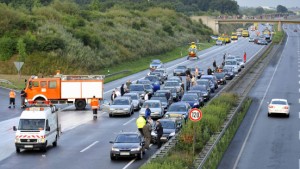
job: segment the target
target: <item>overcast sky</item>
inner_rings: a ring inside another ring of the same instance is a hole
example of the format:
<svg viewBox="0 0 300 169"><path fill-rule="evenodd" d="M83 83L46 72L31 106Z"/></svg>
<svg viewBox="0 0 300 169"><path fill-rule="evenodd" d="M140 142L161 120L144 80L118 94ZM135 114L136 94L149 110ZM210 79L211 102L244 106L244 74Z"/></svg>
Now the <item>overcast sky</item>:
<svg viewBox="0 0 300 169"><path fill-rule="evenodd" d="M277 5L282 5L288 8L295 7L300 7L300 0L236 0L239 6L242 7L248 6L249 7L267 6L273 7L277 7Z"/></svg>

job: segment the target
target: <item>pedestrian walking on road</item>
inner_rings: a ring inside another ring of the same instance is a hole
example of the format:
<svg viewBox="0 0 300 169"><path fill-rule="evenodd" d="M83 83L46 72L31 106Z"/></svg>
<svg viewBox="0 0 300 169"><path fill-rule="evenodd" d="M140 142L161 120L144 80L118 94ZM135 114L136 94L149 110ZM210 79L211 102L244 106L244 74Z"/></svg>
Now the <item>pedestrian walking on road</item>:
<svg viewBox="0 0 300 169"><path fill-rule="evenodd" d="M210 67L208 67L207 71L207 75L212 75L212 71Z"/></svg>
<svg viewBox="0 0 300 169"><path fill-rule="evenodd" d="M123 83L120 88L121 95L122 97L125 93L125 90L124 85Z"/></svg>
<svg viewBox="0 0 300 169"><path fill-rule="evenodd" d="M146 124L146 120L145 116L141 116L136 120L136 124L139 131L142 136L144 136L143 131L144 124L145 126Z"/></svg>
<svg viewBox="0 0 300 169"><path fill-rule="evenodd" d="M217 64L216 65L216 60L213 61L213 66L214 70L216 70Z"/></svg>
<svg viewBox="0 0 300 169"><path fill-rule="evenodd" d="M144 147L142 148L146 149L148 149L151 147L149 147L151 139L151 134L152 128L151 124L147 121L146 120L146 125L144 125L143 130L144 137L145 143Z"/></svg>
<svg viewBox="0 0 300 169"><path fill-rule="evenodd" d="M116 91L112 91L111 98L112 103L117 96L115 92Z"/></svg>
<svg viewBox="0 0 300 169"><path fill-rule="evenodd" d="M26 107L25 100L26 96L27 98L27 93L25 91L25 87L21 92L20 94L21 98L21 108L25 108Z"/></svg>
<svg viewBox="0 0 300 169"><path fill-rule="evenodd" d="M161 124L159 118L156 122L156 129L155 129L157 133L157 148L158 150L161 146L162 145L161 138L163 134L163 128Z"/></svg>
<svg viewBox="0 0 300 169"><path fill-rule="evenodd" d="M100 106L99 105L99 101L97 98L96 99L94 95L93 97L90 104L92 108L93 112L93 119L96 120L97 118L97 111Z"/></svg>
<svg viewBox="0 0 300 169"><path fill-rule="evenodd" d="M11 89L9 93L9 107L7 108L11 108L11 106L12 104L14 109L15 107L15 102L16 92L15 94L14 90Z"/></svg>

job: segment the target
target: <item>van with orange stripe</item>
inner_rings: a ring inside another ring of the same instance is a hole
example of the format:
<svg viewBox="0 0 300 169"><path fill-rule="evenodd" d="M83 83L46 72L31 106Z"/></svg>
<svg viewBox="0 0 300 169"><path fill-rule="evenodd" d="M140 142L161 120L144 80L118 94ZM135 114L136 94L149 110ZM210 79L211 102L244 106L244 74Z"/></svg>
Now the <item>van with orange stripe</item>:
<svg viewBox="0 0 300 169"><path fill-rule="evenodd" d="M40 78L36 76L32 76L27 82L25 91L27 94L27 98L26 96L27 101L48 100L52 103L63 104L67 104L71 103L75 104L76 110L83 110L93 97L94 96L100 100L103 98L103 88L104 75L62 75L58 70L57 73L54 77L46 78Z"/></svg>

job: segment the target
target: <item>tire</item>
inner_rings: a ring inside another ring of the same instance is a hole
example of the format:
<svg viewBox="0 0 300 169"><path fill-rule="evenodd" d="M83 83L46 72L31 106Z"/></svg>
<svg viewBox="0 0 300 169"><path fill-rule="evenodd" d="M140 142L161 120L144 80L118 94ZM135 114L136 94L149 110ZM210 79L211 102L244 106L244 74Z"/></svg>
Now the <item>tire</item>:
<svg viewBox="0 0 300 169"><path fill-rule="evenodd" d="M173 76L176 76L175 72L174 74L173 72Z"/></svg>
<svg viewBox="0 0 300 169"><path fill-rule="evenodd" d="M116 160L116 156L115 158L111 153L110 157L112 161Z"/></svg>
<svg viewBox="0 0 300 169"><path fill-rule="evenodd" d="M268 111L268 117L272 116L271 115Z"/></svg>
<svg viewBox="0 0 300 169"><path fill-rule="evenodd" d="M142 160L143 158L143 151L141 150L138 157L137 156L138 160Z"/></svg>
<svg viewBox="0 0 300 169"><path fill-rule="evenodd" d="M287 114L286 117L289 118L289 114Z"/></svg>
<svg viewBox="0 0 300 169"><path fill-rule="evenodd" d="M109 117L113 117L113 115L111 114L109 114Z"/></svg>
<svg viewBox="0 0 300 169"><path fill-rule="evenodd" d="M75 100L75 106L77 110L84 110L86 106L86 101L83 99L77 99L79 100Z"/></svg>
<svg viewBox="0 0 300 169"><path fill-rule="evenodd" d="M57 137L56 135L55 141L52 143L53 147L56 147L57 145Z"/></svg>
<svg viewBox="0 0 300 169"><path fill-rule="evenodd" d="M47 140L45 144L41 149L42 152L47 152Z"/></svg>
<svg viewBox="0 0 300 169"><path fill-rule="evenodd" d="M16 153L20 153L20 148L17 148L16 146Z"/></svg>

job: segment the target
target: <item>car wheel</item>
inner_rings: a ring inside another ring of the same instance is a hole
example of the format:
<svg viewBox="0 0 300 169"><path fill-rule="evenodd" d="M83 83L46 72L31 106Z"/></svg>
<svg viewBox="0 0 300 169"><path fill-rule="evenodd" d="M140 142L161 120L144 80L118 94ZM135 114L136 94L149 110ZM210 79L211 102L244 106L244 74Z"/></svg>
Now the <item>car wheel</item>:
<svg viewBox="0 0 300 169"><path fill-rule="evenodd" d="M16 146L16 153L20 153L20 148L17 148Z"/></svg>
<svg viewBox="0 0 300 169"><path fill-rule="evenodd" d="M111 160L116 160L116 156L115 158L112 154L110 156Z"/></svg>
<svg viewBox="0 0 300 169"><path fill-rule="evenodd" d="M113 115L111 114L109 114L109 117L113 117Z"/></svg>
<svg viewBox="0 0 300 169"><path fill-rule="evenodd" d="M289 114L286 114L286 117L289 118Z"/></svg>
<svg viewBox="0 0 300 169"><path fill-rule="evenodd" d="M55 140L52 144L54 148L55 147L57 146L57 134Z"/></svg>
<svg viewBox="0 0 300 169"><path fill-rule="evenodd" d="M47 140L45 144L41 149L42 152L47 152Z"/></svg>
<svg viewBox="0 0 300 169"><path fill-rule="evenodd" d="M138 156L138 159L141 160L143 159L143 151L141 150Z"/></svg>
<svg viewBox="0 0 300 169"><path fill-rule="evenodd" d="M268 112L268 117L272 116L270 115L272 114Z"/></svg>

